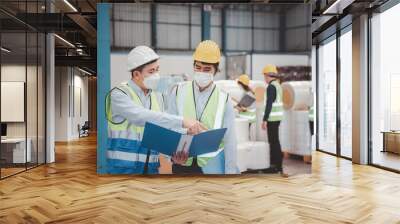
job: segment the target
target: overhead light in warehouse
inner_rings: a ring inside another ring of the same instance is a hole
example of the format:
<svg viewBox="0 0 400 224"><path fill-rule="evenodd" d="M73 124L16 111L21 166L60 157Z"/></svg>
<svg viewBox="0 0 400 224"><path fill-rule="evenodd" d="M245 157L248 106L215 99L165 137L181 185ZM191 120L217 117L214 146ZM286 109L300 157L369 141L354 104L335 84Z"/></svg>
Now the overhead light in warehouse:
<svg viewBox="0 0 400 224"><path fill-rule="evenodd" d="M1 51L3 51L7 53L10 53L12 51L4 47L1 47Z"/></svg>
<svg viewBox="0 0 400 224"><path fill-rule="evenodd" d="M68 0L64 0L64 3L68 5L74 12L78 12L78 11Z"/></svg>
<svg viewBox="0 0 400 224"><path fill-rule="evenodd" d="M73 48L75 48L75 45L65 39L60 36L56 34L54 34L55 36L56 37L60 40L64 42L66 44Z"/></svg>
<svg viewBox="0 0 400 224"><path fill-rule="evenodd" d="M90 76L92 76L92 73L89 72L85 70L78 67L78 71L79 70L84 73Z"/></svg>

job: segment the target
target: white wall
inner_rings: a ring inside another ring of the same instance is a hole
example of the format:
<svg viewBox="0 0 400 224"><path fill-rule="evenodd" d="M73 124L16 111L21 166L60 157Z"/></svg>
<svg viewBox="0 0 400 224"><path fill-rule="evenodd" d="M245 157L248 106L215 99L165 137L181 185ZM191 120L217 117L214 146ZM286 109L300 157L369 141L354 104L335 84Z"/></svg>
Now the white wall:
<svg viewBox="0 0 400 224"><path fill-rule="evenodd" d="M169 54L165 53L160 53L160 75L182 74L186 74L190 77L192 77L193 71L193 61L192 52L188 53L182 52L184 53L173 53ZM111 53L111 86L113 87L117 85L122 82L126 81L130 79L130 75L126 68L128 67L126 61L128 52L124 53L119 52L117 53ZM221 61L220 66L221 72L214 78L217 80L224 79L225 75L225 58L223 57Z"/></svg>
<svg viewBox="0 0 400 224"><path fill-rule="evenodd" d="M67 141L79 138L78 128L78 124L83 125L88 119L88 78L82 74L79 70L68 67L56 67L55 100L55 124L56 126L55 141ZM82 114L80 114L78 105L82 105ZM78 95L78 90L80 90L80 98L81 102L76 102L79 100Z"/></svg>
<svg viewBox="0 0 400 224"><path fill-rule="evenodd" d="M260 54L253 54L251 60L249 54L247 57L247 66L246 70L249 75L252 68L253 80L263 80L262 70L266 64L274 64L278 66L307 66L311 65L311 58L307 55L291 55L283 54L285 55L273 54L268 55ZM193 63L192 52L186 53L185 51L180 53L160 53L160 75L175 74L186 74L192 77L193 71ZM111 86L114 87L120 83L130 79L130 75L126 68L126 63L127 53L111 53ZM225 66L225 57L222 57L220 68L221 72L215 77L215 80L225 79L226 75Z"/></svg>

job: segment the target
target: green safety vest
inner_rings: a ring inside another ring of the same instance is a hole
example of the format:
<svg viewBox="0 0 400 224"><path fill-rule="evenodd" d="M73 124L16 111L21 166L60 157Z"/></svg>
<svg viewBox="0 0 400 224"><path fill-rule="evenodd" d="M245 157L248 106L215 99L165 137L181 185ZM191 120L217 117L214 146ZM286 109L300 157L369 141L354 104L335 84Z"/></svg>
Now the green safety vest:
<svg viewBox="0 0 400 224"><path fill-rule="evenodd" d="M256 109L248 109L248 110L243 112L239 112L239 117L243 118L248 119L250 123L252 123L256 122Z"/></svg>
<svg viewBox="0 0 400 224"><path fill-rule="evenodd" d="M129 96L134 103L138 105L143 105L139 97L131 87L126 83L122 83L117 87L113 88L109 93L106 98L106 114L108 122L108 140L118 144L122 140L128 140L132 142L136 142L137 144L131 145L131 149L127 152L122 152L121 154L121 149L111 148L107 149L107 158L111 161L115 160L119 161L124 160L137 164L145 164L147 156L145 152L142 152L140 146L140 142L143 136L144 127L135 125L131 123L126 119L121 122L117 123L112 121L113 114L111 104L110 94L114 89L118 89ZM156 95L153 91L150 93L151 105L151 111L161 111L162 108L159 103ZM154 163L157 167L159 162L158 157L158 153L152 151L149 158L149 166ZM133 169L132 173L142 173L142 167L138 166L134 167L128 167ZM113 168L111 166L110 170Z"/></svg>
<svg viewBox="0 0 400 224"><path fill-rule="evenodd" d="M275 121L279 121L283 120L283 109L282 94L282 90L281 86L278 81L275 80L270 83L271 84L275 87L276 91L276 98L272 105L272 107L271 111L269 115L268 121L272 121L271 122ZM266 99L268 98L267 91L266 92Z"/></svg>
<svg viewBox="0 0 400 224"><path fill-rule="evenodd" d="M139 135L143 134L144 127L140 127L129 123L126 119L122 122L116 123L112 121L112 116L111 105L110 94L108 94L106 98L106 114L108 122L109 129L113 132L110 137L114 138L119 137L127 138L129 135L125 136L123 132L130 132L134 135L140 134ZM120 90L131 97L132 100L135 104L143 106L141 101L138 95L134 91L131 87L129 87L128 83L121 83L118 87L114 88ZM151 111L161 111L156 94L152 91L150 95L151 99ZM132 136L134 140L142 140L135 136ZM111 93L112 89L110 92Z"/></svg>
<svg viewBox="0 0 400 224"><path fill-rule="evenodd" d="M216 129L222 127L223 121L226 105L228 99L228 95L215 86L209 98L202 114L200 118L197 118L196 108L194 94L194 82L184 82L177 86L177 99L176 103L178 111L178 115L188 118L196 119L203 123L208 129ZM202 155L197 157L197 162L199 167L203 167L207 164L210 159L214 157L223 150L224 144L225 143L221 142L219 149L216 153L210 153ZM187 166L191 166L193 162L193 157L189 157L185 165Z"/></svg>
<svg viewBox="0 0 400 224"><path fill-rule="evenodd" d="M309 109L309 115L308 113L309 121L312 121L313 123L314 119L314 106L311 106Z"/></svg>

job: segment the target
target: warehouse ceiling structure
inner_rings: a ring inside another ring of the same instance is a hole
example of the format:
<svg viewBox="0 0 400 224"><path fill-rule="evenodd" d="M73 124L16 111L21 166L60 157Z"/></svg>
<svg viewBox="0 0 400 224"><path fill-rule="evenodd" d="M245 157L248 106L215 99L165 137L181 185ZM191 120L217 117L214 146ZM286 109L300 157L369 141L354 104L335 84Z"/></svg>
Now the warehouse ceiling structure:
<svg viewBox="0 0 400 224"><path fill-rule="evenodd" d="M118 3L170 3L173 1L161 0L141 0L137 1L117 0L50 0L2 0L0 4L0 14L1 28L3 32L13 32L27 28L38 31L55 33L55 60L56 66L76 66L92 74L96 74L96 43L97 19L96 4L101 2ZM289 4L298 3L307 3L311 4L313 14L311 30L313 43L317 43L319 39L323 39L335 32L337 26L344 27L351 23L352 16L367 9L373 10L388 0L288 0L229 0L203 1L197 0L189 1L179 0L173 2L180 3L192 3L191 5L195 7L200 7L206 3L212 4L216 8L226 6L215 3L242 3L263 4L268 3L273 4L277 3L282 4L282 11L287 11L286 7L290 7ZM21 42L14 45L21 46L25 40L16 38L14 41ZM228 7L241 7L240 4L236 5L232 4ZM12 54L9 59L12 60Z"/></svg>

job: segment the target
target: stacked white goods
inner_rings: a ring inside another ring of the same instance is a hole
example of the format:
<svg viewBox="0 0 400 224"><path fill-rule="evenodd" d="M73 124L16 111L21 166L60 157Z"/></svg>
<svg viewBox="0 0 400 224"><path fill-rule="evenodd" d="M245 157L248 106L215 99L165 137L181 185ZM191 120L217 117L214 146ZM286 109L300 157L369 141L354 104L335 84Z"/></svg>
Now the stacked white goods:
<svg viewBox="0 0 400 224"><path fill-rule="evenodd" d="M237 166L242 173L248 169L264 169L270 167L270 158L269 145L266 143L267 139L266 131L262 130L261 127L262 120L264 113L264 106L262 102L256 104L256 111L257 121L250 126L248 120L243 118L235 118L235 124L237 143ZM242 93L241 87L237 84L236 80L220 80L215 82L217 86L227 93L232 97L239 100L243 92ZM253 89L257 87L261 87L265 88L264 82L260 81L250 81L250 85Z"/></svg>
<svg viewBox="0 0 400 224"><path fill-rule="evenodd" d="M267 143L263 142L247 142L239 144L238 143L237 152L237 165L241 173L249 169L264 169L269 167L270 165L270 159L269 146Z"/></svg>
<svg viewBox="0 0 400 224"><path fill-rule="evenodd" d="M235 118L235 126L236 132L237 144L238 144L250 141L249 140L249 123L248 119L240 118Z"/></svg>
<svg viewBox="0 0 400 224"><path fill-rule="evenodd" d="M293 81L289 82L286 82L282 84L283 97L283 102L285 110L307 110L310 105L312 102L311 86L311 82L309 81Z"/></svg>
<svg viewBox="0 0 400 224"><path fill-rule="evenodd" d="M284 114L283 119L280 124L279 131L279 137L281 145L281 147L283 151L287 151L292 148L292 132L291 128L292 120L291 122L292 115L291 117L292 111L284 111Z"/></svg>
<svg viewBox="0 0 400 224"><path fill-rule="evenodd" d="M298 155L311 155L311 138L309 129L308 116L308 111L285 111L285 118L280 127L280 138L282 149L285 152Z"/></svg>
<svg viewBox="0 0 400 224"><path fill-rule="evenodd" d="M261 127L262 121L263 123L264 110L265 110L264 106L261 106L257 105L256 110L256 140L259 141L267 142L267 138L268 139L266 130L263 130Z"/></svg>
<svg viewBox="0 0 400 224"><path fill-rule="evenodd" d="M292 145L291 152L292 154L301 155L311 155L311 138L309 128L308 111L294 111L292 117L293 121L292 132Z"/></svg>

